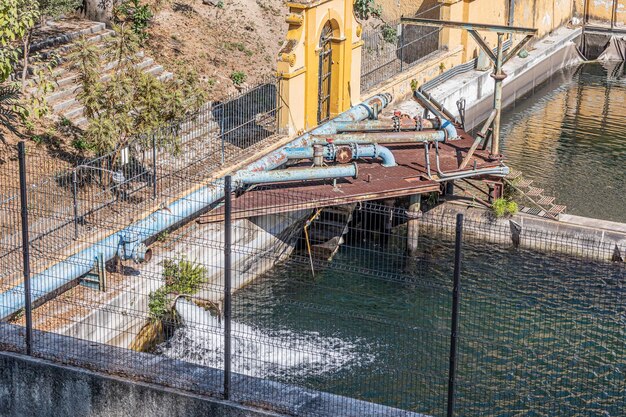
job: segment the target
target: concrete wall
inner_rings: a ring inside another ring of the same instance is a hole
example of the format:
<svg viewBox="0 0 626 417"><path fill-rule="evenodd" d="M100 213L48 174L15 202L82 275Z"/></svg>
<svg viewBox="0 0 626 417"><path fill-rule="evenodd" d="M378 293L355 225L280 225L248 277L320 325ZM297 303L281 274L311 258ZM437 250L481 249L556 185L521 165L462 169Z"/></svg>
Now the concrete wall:
<svg viewBox="0 0 626 417"><path fill-rule="evenodd" d="M78 368L56 365L49 362L20 355L0 352L0 417L80 417L84 416L97 417L113 416L154 417L259 417L280 416L275 413L254 409L236 404L194 395L145 383L133 382L110 376L106 376Z"/></svg>
<svg viewBox="0 0 626 417"><path fill-rule="evenodd" d="M37 357L54 359L56 363L0 351L0 417L105 417L174 417L181 416L226 417L296 416L427 417L422 414L397 409L373 403L239 374L232 374L231 403L218 400L223 388L224 374L221 370L155 355L141 353L46 332L33 331L33 352ZM0 350L13 350L24 338L22 327L0 322ZM72 367L59 364L70 363Z"/></svg>

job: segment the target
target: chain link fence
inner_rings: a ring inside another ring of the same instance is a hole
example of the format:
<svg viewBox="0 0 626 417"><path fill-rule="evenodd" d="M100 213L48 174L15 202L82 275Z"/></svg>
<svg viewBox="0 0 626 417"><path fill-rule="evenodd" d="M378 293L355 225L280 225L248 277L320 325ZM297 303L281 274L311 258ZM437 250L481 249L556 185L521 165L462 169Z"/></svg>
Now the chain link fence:
<svg viewBox="0 0 626 417"><path fill-rule="evenodd" d="M429 416L464 415L620 415L625 406L626 339L625 264L614 256L626 249L582 236L525 228L517 231L504 221L461 219L434 209L417 216L407 198L336 206L304 187L290 188L283 186L245 187L234 178L231 194L222 179L207 184L189 175L187 182L195 191L180 197L181 205L169 204L157 216L121 221L114 214L96 221L110 233L95 236L78 235L74 255L63 255L50 246L30 243L32 309L25 311L22 258L15 258L12 292L0 294L1 311L0 344L3 349L27 351L38 357L249 404L289 415ZM29 189L28 198L35 200L41 189ZM199 208L192 212L178 211L187 206ZM22 213L31 221L30 206ZM128 231L138 234L137 240L128 238ZM14 244L23 252L19 238Z"/></svg>

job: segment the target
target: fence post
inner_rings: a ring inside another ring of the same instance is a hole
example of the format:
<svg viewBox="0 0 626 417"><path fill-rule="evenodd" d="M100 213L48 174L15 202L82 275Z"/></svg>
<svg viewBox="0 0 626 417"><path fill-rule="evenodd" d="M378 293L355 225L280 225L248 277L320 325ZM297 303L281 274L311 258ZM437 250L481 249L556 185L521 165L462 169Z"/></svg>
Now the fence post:
<svg viewBox="0 0 626 417"><path fill-rule="evenodd" d="M157 162L156 139L156 134L152 133L152 147L153 169L152 176L153 195L153 199L156 199L157 195Z"/></svg>
<svg viewBox="0 0 626 417"><path fill-rule="evenodd" d="M230 397L231 373L231 242L231 176L229 175L224 178L224 273L224 302L223 306L224 324L224 397L227 401Z"/></svg>
<svg viewBox="0 0 626 417"><path fill-rule="evenodd" d="M399 23L400 33L400 72L403 72L404 49L404 25L400 24Z"/></svg>
<svg viewBox="0 0 626 417"><path fill-rule="evenodd" d="M456 219L455 252L454 277L452 312L451 335L449 361L449 373L448 390L447 413L447 417L453 417L454 413L457 359L457 350L459 319L460 289L460 277L462 253L462 244L463 214L458 213Z"/></svg>
<svg viewBox="0 0 626 417"><path fill-rule="evenodd" d="M72 172L72 189L73 203L74 225L74 240L78 239L78 233L79 235L78 226L78 204L77 191L78 193L77 186L77 167Z"/></svg>
<svg viewBox="0 0 626 417"><path fill-rule="evenodd" d="M28 214L27 191L25 153L25 145L24 141L19 141L18 146L19 169L20 187L21 216L22 238L23 264L23 272L25 304L26 336L25 337L26 351L27 355L32 355L32 314L31 297L30 280L29 233Z"/></svg>

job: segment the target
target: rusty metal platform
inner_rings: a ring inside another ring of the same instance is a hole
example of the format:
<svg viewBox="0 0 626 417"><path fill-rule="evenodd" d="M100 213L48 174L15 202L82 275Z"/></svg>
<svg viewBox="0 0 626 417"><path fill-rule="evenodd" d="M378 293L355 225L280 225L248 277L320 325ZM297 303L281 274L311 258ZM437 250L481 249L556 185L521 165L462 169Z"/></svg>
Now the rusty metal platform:
<svg viewBox="0 0 626 417"><path fill-rule="evenodd" d="M378 161L357 160L358 175L356 179L348 178L338 179L335 187L332 180L284 183L268 186L253 188L240 195L233 196L232 205L232 218L236 219L345 204L362 201L375 200L440 191L441 183L436 180L436 172L434 168L434 150L431 150L431 168L433 179L427 178L424 148L425 144L417 143L385 144L393 153L398 166L392 167L382 167ZM440 164L442 172L468 172L474 169L499 167L501 162L488 159L488 151L476 150L466 169L459 170L458 166L475 139L467 133L459 129L460 139L440 144ZM219 222L223 220L223 207L219 206L197 220L201 223ZM297 166L307 166L306 160Z"/></svg>

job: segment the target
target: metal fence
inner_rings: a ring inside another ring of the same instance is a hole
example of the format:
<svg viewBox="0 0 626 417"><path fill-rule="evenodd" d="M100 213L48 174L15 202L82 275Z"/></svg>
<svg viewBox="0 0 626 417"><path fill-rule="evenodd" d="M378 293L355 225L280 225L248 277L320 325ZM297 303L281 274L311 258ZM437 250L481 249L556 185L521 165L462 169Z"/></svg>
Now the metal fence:
<svg viewBox="0 0 626 417"><path fill-rule="evenodd" d="M399 19L369 27L364 30L362 37L364 44L362 50L361 81L361 90L366 92L378 84L422 61L427 57L440 50L440 28L401 24ZM437 4L428 9L418 13L414 17L438 18L441 5Z"/></svg>
<svg viewBox="0 0 626 417"><path fill-rule="evenodd" d="M28 144L25 168L28 194L31 244L36 253L57 253L60 258L79 247L79 240L101 233L112 233L121 224L126 224L174 198L195 184L210 178L218 169L252 154L280 136L279 125L278 81L271 79L224 101L209 103L179 123L164 127L153 133L134 138L111 152L94 158L68 151L58 144ZM0 285L4 285L18 270L20 239L18 157L15 149L7 147L4 160L0 161Z"/></svg>
<svg viewBox="0 0 626 417"><path fill-rule="evenodd" d="M236 401L290 415L310 416L513 415L620 415L626 407L625 263L609 261L616 248L607 243L570 235L525 229L515 236L507 223L456 218L434 209L418 216L404 199L326 207L330 201L302 188L271 187L244 189L235 181L232 194L223 180L208 185L197 181L198 193L180 198L185 204L207 206L199 215L171 219L172 226L145 240L152 251L150 261L141 264L125 258L126 244L113 240L118 259L60 256L52 247L29 244L33 309L24 311L24 286L13 288L12 297L0 293L0 311L14 313L0 326L0 344L4 349L26 350L25 335L33 334L28 349L35 356ZM106 241L80 235L76 242L83 248L94 246L94 253L109 253ZM129 225L112 216L97 221L110 231ZM135 233L155 232L150 222L134 219ZM88 275L74 276L83 262L95 267ZM18 256L14 284L19 283L24 272ZM63 275L55 275L52 262L62 262ZM24 206L24 219L30 220L30 206ZM36 198L38 191L28 189L27 198ZM46 295L52 285L59 289Z"/></svg>

